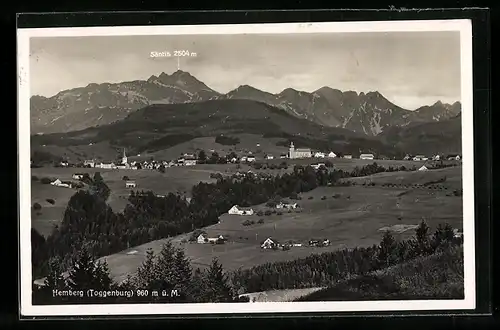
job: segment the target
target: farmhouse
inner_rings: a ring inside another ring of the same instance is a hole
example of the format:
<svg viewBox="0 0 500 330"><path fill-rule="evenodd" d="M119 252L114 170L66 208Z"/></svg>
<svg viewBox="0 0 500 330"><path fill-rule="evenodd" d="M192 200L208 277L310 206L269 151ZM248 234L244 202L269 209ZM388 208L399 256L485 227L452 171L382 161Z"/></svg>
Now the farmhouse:
<svg viewBox="0 0 500 330"><path fill-rule="evenodd" d="M436 155L432 157L432 160L437 161L438 161L442 158L441 157L440 155Z"/></svg>
<svg viewBox="0 0 500 330"><path fill-rule="evenodd" d="M83 173L74 173L72 176L72 178L76 180L80 180L83 179L84 175Z"/></svg>
<svg viewBox="0 0 500 330"><path fill-rule="evenodd" d="M233 215L253 215L254 213L253 209L249 208L244 208L237 206L239 205L234 205L228 212L228 214Z"/></svg>
<svg viewBox="0 0 500 330"><path fill-rule="evenodd" d="M205 233L201 233L197 238L197 243L202 244L207 243L208 241L208 237Z"/></svg>
<svg viewBox="0 0 500 330"><path fill-rule="evenodd" d="M325 158L325 154L322 152L316 152L314 155L315 158Z"/></svg>
<svg viewBox="0 0 500 330"><path fill-rule="evenodd" d="M281 154L280 157L280 159L284 159L288 158L288 155L286 154Z"/></svg>
<svg viewBox="0 0 500 330"><path fill-rule="evenodd" d="M84 167L89 167L94 168L95 166L95 161L93 160L85 160L84 163Z"/></svg>
<svg viewBox="0 0 500 330"><path fill-rule="evenodd" d="M280 209L295 209L299 206L298 205L297 203L285 203L281 202L275 206L277 207L275 208Z"/></svg>
<svg viewBox="0 0 500 330"><path fill-rule="evenodd" d="M374 155L372 154L361 154L359 158L360 159L368 160L372 160L374 159Z"/></svg>
<svg viewBox="0 0 500 330"><path fill-rule="evenodd" d="M125 182L126 189L127 188L135 188L136 186L136 182L131 180L129 180Z"/></svg>
<svg viewBox="0 0 500 330"><path fill-rule="evenodd" d="M62 167L68 167L69 165L69 163L65 161L61 161L59 165Z"/></svg>
<svg viewBox="0 0 500 330"><path fill-rule="evenodd" d="M272 155L266 155L266 159L270 160L274 159L274 156Z"/></svg>
<svg viewBox="0 0 500 330"><path fill-rule="evenodd" d="M264 249L274 249L279 247L280 245L277 241L272 239L273 238L267 238L263 243L262 241L261 248Z"/></svg>
<svg viewBox="0 0 500 330"><path fill-rule="evenodd" d="M70 185L72 184L64 183L59 179L54 180L56 181L51 182L51 185L59 187L64 187L69 188L73 187Z"/></svg>
<svg viewBox="0 0 500 330"><path fill-rule="evenodd" d="M193 166L197 164L197 161L195 157L189 155L184 157L184 165L187 166Z"/></svg>
<svg viewBox="0 0 500 330"><path fill-rule="evenodd" d="M334 153L334 152L330 152L328 155L329 158L334 158L338 156Z"/></svg>
<svg viewBox="0 0 500 330"><path fill-rule="evenodd" d="M255 156L251 155L249 155L248 157L247 155L246 161L249 162L254 162L256 160Z"/></svg>
<svg viewBox="0 0 500 330"><path fill-rule="evenodd" d="M116 169L116 165L112 162L108 163L101 163L96 165L95 167L101 168L104 169Z"/></svg>
<svg viewBox="0 0 500 330"><path fill-rule="evenodd" d="M410 160L412 158L411 155L407 155L409 154L405 155L406 156L402 159L405 160Z"/></svg>
<svg viewBox="0 0 500 330"><path fill-rule="evenodd" d="M352 159L352 155L344 155L343 158L346 159Z"/></svg>
<svg viewBox="0 0 500 330"><path fill-rule="evenodd" d="M289 149L289 157L290 159L305 158L310 158L312 157L312 153L310 149L308 148L301 148L295 149L293 142L291 142Z"/></svg>
<svg viewBox="0 0 500 330"><path fill-rule="evenodd" d="M413 161L423 161L428 160L428 158L422 155L415 155L417 156L413 157Z"/></svg>
<svg viewBox="0 0 500 330"><path fill-rule="evenodd" d="M461 159L460 155L448 155L447 158L449 160L459 160Z"/></svg>
<svg viewBox="0 0 500 330"><path fill-rule="evenodd" d="M417 170L421 171L426 171L429 169L424 165Z"/></svg>
<svg viewBox="0 0 500 330"><path fill-rule="evenodd" d="M323 166L324 167L326 167L324 163L319 163L315 164L311 164L311 167L315 169L316 170L317 170Z"/></svg>

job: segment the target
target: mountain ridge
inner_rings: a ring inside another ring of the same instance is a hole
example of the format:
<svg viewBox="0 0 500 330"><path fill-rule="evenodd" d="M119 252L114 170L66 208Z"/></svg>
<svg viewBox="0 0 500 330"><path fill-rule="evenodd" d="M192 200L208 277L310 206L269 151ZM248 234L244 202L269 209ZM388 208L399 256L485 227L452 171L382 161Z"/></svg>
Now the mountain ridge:
<svg viewBox="0 0 500 330"><path fill-rule="evenodd" d="M452 104L447 104L439 101L432 105L424 106L412 111L399 107L388 100L378 91L363 92L343 91L324 86L310 93L289 87L276 94L269 93L246 84L241 85L225 94L217 92L187 72L179 70L170 75L164 72L151 76L146 80L136 80L118 83L91 83L86 86L62 91L51 97L36 95L31 97L30 108L32 133L50 133L74 131L98 125L103 125L123 119L129 114L151 104L173 104L192 103L222 99L247 99L266 103L282 110L296 117L314 122L323 126L344 128L367 135L376 136L389 127L395 126L402 127L414 122L432 122L450 118L461 111L461 105L458 101Z"/></svg>

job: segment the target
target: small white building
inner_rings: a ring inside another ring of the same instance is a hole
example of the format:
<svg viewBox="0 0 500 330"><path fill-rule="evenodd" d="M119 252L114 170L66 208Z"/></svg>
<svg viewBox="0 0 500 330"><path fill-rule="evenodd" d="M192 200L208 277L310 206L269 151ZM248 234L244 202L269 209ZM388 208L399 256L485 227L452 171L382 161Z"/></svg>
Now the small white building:
<svg viewBox="0 0 500 330"><path fill-rule="evenodd" d="M264 249L271 249L279 247L279 243L271 238L267 238L261 245L261 248Z"/></svg>
<svg viewBox="0 0 500 330"><path fill-rule="evenodd" d="M66 161L61 161L59 165L62 167L68 167L69 165L70 164Z"/></svg>
<svg viewBox="0 0 500 330"><path fill-rule="evenodd" d="M94 168L95 166L95 161L93 160L85 160L84 163L84 167L89 167Z"/></svg>
<svg viewBox="0 0 500 330"><path fill-rule="evenodd" d="M201 244L208 243L208 238L206 234L205 233L201 233L197 238L197 243Z"/></svg>
<svg viewBox="0 0 500 330"><path fill-rule="evenodd" d="M275 159L274 158L274 156L272 155L266 155L266 159L269 160Z"/></svg>
<svg viewBox="0 0 500 330"><path fill-rule="evenodd" d="M116 165L112 162L110 163L101 163L96 165L95 167L101 168L104 169L116 169Z"/></svg>
<svg viewBox="0 0 500 330"><path fill-rule="evenodd" d="M429 169L424 165L417 170L421 171L426 171Z"/></svg>
<svg viewBox="0 0 500 330"><path fill-rule="evenodd" d="M297 203L283 203L281 202L275 206L277 207L275 208L280 209L295 209L299 206L298 205Z"/></svg>
<svg viewBox="0 0 500 330"><path fill-rule="evenodd" d="M413 161L424 161L428 159L428 158L423 155L415 155L417 156L413 157Z"/></svg>
<svg viewBox="0 0 500 330"><path fill-rule="evenodd" d="M352 155L344 155L343 158L346 159L352 159Z"/></svg>
<svg viewBox="0 0 500 330"><path fill-rule="evenodd" d="M240 207L238 205L234 205L228 212L228 214L233 215L253 215L254 213L253 209Z"/></svg>
<svg viewBox="0 0 500 330"><path fill-rule="evenodd" d="M246 157L246 161L249 162L254 162L256 160L255 156L251 155L250 155Z"/></svg>
<svg viewBox="0 0 500 330"><path fill-rule="evenodd" d="M442 158L441 157L440 155L437 155L433 156L432 160L437 161L438 161Z"/></svg>
<svg viewBox="0 0 500 330"><path fill-rule="evenodd" d="M129 180L125 182L126 189L127 188L135 188L136 186L136 182L131 180Z"/></svg>
<svg viewBox="0 0 500 330"><path fill-rule="evenodd" d="M337 156L334 152L330 152L328 155L329 158L336 158Z"/></svg>
<svg viewBox="0 0 500 330"><path fill-rule="evenodd" d="M311 164L311 167L315 169L316 170L317 170L323 166L324 167L325 167L327 166L323 163L318 163L316 164Z"/></svg>
<svg viewBox="0 0 500 330"><path fill-rule="evenodd" d="M325 158L325 154L322 152L317 152L314 154L314 158Z"/></svg>
<svg viewBox="0 0 500 330"><path fill-rule="evenodd" d="M368 160L372 160L374 159L374 155L372 154L361 154L359 158L360 159Z"/></svg>
<svg viewBox="0 0 500 330"><path fill-rule="evenodd" d="M280 159L285 159L289 157L285 154L281 154L280 157Z"/></svg>
<svg viewBox="0 0 500 330"><path fill-rule="evenodd" d="M85 174L79 173L74 173L72 176L72 178L76 180L80 180L83 179L84 175Z"/></svg>

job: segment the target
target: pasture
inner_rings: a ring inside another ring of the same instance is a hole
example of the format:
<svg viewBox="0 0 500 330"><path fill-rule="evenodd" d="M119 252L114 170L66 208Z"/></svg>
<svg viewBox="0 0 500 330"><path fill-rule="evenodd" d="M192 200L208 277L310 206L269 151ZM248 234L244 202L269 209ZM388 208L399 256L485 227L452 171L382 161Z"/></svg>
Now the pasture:
<svg viewBox="0 0 500 330"><path fill-rule="evenodd" d="M194 267L207 267L213 257L218 257L225 269L232 270L242 267L249 267L268 262L291 260L313 254L345 248L378 244L385 230L392 229L395 238L406 238L414 234L414 226L424 219L433 231L438 224L447 222L455 228L462 229L462 197L454 196L449 191L457 188L461 179L461 168L447 168L423 172L403 172L383 173L397 178L401 177L409 182L413 180L430 181L446 176L446 181L439 183L443 189L415 187L405 188L401 187L363 186L322 187L300 195L301 200L297 201L300 207L300 212L295 211L265 216L243 216L223 214L220 218L220 223L204 228L210 238L223 234L229 241L222 245L200 244L187 241L191 234L185 234L172 238L152 242L106 257L113 277L118 280L124 279L127 274L134 273L143 260L147 249L151 248L157 253L168 239L183 248L192 261ZM260 243L268 237L284 242L303 243L302 247L293 247L287 251L261 250ZM311 239L329 239L332 244L327 247L308 247L307 242ZM242 224L246 219L255 221L253 225L246 226ZM254 209L266 209L263 204ZM373 177L388 177L381 174ZM259 219L263 219L263 223L258 223Z"/></svg>

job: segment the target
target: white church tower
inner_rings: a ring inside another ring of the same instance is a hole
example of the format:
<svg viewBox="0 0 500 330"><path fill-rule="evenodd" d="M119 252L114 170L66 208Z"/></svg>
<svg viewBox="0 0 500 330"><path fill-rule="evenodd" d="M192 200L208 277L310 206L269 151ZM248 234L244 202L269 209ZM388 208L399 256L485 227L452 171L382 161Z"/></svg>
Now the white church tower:
<svg viewBox="0 0 500 330"><path fill-rule="evenodd" d="M295 158L295 148L293 142L291 142L289 149L289 158L291 159Z"/></svg>
<svg viewBox="0 0 500 330"><path fill-rule="evenodd" d="M128 164L128 159L126 155L125 148L123 150L122 164Z"/></svg>

